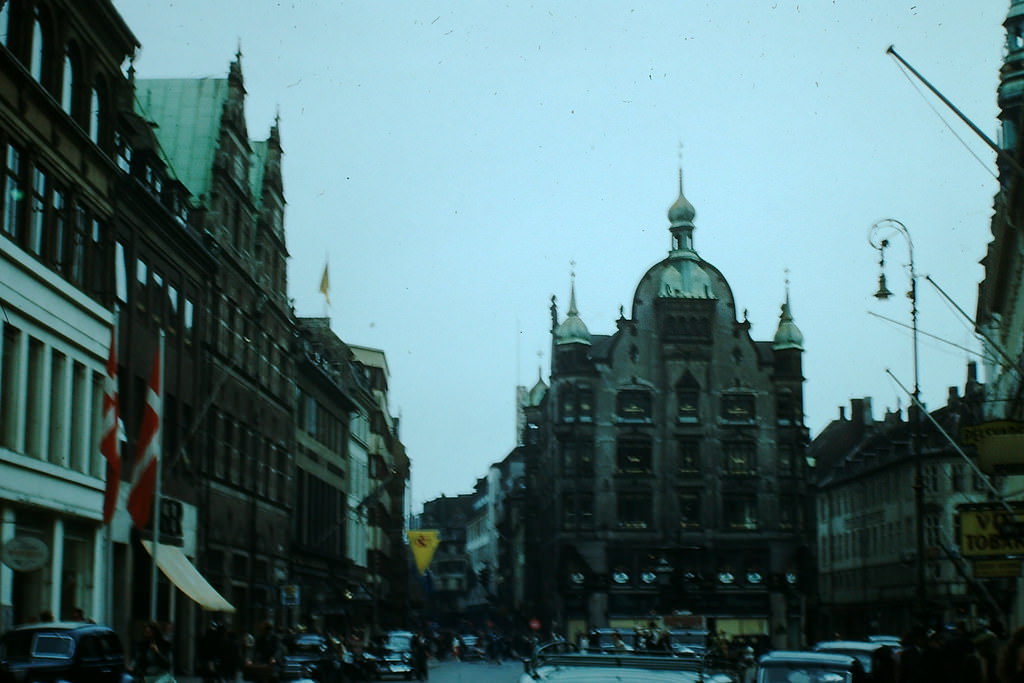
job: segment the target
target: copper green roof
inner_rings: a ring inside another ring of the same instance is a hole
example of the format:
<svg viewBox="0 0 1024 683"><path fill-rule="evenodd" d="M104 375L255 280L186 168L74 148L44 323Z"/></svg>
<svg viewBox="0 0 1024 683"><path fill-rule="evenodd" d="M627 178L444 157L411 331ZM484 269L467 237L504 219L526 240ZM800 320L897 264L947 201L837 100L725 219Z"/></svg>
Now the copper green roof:
<svg viewBox="0 0 1024 683"><path fill-rule="evenodd" d="M229 91L228 80L224 78L205 78L201 79L136 79L136 110L142 117L157 124L156 135L173 173L191 192L196 203L210 190L212 168L219 137L221 117Z"/></svg>

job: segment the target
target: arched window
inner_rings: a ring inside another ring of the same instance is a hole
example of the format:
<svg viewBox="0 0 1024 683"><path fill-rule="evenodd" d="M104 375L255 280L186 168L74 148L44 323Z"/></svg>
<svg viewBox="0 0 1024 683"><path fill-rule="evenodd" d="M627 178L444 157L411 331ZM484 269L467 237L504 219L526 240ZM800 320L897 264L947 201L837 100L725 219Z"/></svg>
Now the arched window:
<svg viewBox="0 0 1024 683"><path fill-rule="evenodd" d="M73 47L69 45L65 53L61 83L60 103L63 110L69 115L73 115L74 92L76 85L76 59Z"/></svg>
<svg viewBox="0 0 1024 683"><path fill-rule="evenodd" d="M37 15L33 24L33 29L30 59L30 72L33 78L39 82L43 81L43 71L45 50L46 48L45 44L43 27L41 18Z"/></svg>
<svg viewBox="0 0 1024 683"><path fill-rule="evenodd" d="M103 119L103 104L101 87L98 82L91 90L90 99L88 125L88 133L90 138L94 143L99 144Z"/></svg>
<svg viewBox="0 0 1024 683"><path fill-rule="evenodd" d="M9 40L11 16L10 9L11 0L0 2L0 43L7 45Z"/></svg>

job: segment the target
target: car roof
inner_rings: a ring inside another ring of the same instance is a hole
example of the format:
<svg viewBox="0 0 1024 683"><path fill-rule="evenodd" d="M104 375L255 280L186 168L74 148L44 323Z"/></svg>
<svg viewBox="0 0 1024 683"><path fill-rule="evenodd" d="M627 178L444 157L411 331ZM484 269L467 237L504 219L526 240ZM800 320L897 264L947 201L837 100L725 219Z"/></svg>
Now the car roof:
<svg viewBox="0 0 1024 683"><path fill-rule="evenodd" d="M814 645L814 650L846 650L868 652L873 652L885 647L890 647L888 643L875 641L875 642L847 640L834 640L832 641L822 641Z"/></svg>
<svg viewBox="0 0 1024 683"><path fill-rule="evenodd" d="M110 627L90 622L68 621L54 621L50 622L41 622L21 624L7 632L46 631L81 632L96 630L107 632L113 631Z"/></svg>
<svg viewBox="0 0 1024 683"><path fill-rule="evenodd" d="M766 653L760 657L759 662L763 664L772 663L795 663L848 666L852 665L855 660L852 656L839 653L827 652L790 651L778 650Z"/></svg>

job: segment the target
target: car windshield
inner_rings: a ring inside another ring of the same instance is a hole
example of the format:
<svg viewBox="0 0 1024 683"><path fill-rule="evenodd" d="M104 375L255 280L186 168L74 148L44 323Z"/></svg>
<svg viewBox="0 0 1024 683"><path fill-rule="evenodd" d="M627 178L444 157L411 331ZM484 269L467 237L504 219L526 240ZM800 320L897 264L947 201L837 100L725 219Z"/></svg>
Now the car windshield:
<svg viewBox="0 0 1024 683"><path fill-rule="evenodd" d="M397 651L406 651L411 649L411 636L407 634L389 634L385 645L388 650Z"/></svg>
<svg viewBox="0 0 1024 683"><path fill-rule="evenodd" d="M852 680L848 672L826 666L816 666L808 664L796 664L772 663L762 665L760 674L757 679L758 683L845 683Z"/></svg>

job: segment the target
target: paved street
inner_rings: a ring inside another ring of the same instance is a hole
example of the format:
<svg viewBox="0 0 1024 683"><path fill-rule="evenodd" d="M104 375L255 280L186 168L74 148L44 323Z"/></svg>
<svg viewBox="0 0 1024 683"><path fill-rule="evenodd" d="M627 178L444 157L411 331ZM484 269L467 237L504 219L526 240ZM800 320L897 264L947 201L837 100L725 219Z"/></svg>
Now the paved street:
<svg viewBox="0 0 1024 683"><path fill-rule="evenodd" d="M479 662L456 662L451 660L442 662L431 662L429 673L429 683L515 683L523 671L523 664L517 660L506 661L499 665L491 663Z"/></svg>

